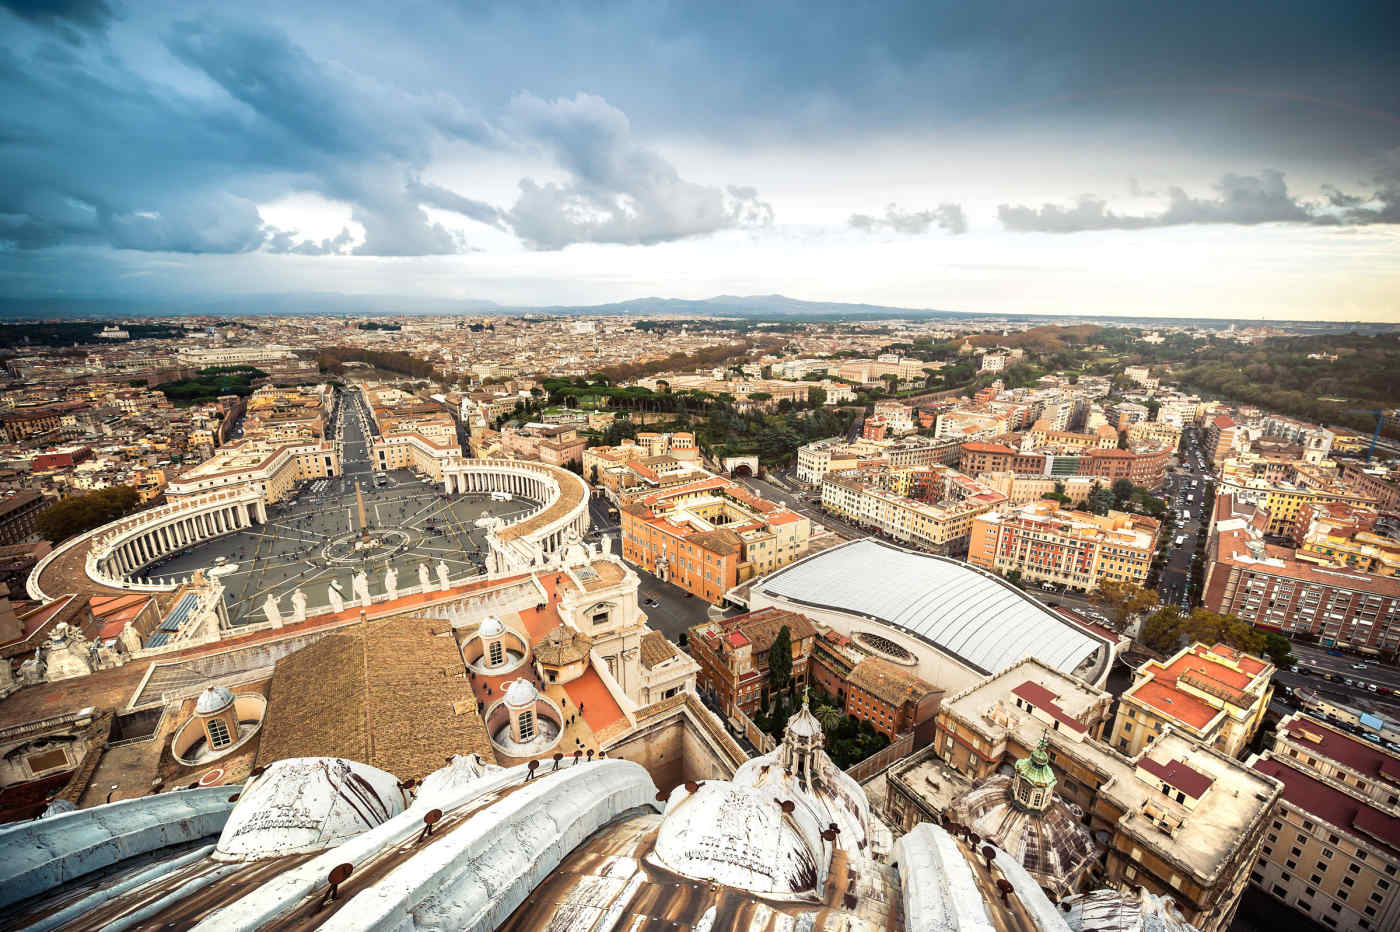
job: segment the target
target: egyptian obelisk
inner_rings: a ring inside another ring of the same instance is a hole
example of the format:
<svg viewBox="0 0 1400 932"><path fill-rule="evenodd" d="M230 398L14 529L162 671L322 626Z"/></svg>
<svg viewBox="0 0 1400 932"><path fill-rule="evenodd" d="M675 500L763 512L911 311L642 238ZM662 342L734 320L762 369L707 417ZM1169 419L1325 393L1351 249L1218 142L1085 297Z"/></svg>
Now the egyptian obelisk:
<svg viewBox="0 0 1400 932"><path fill-rule="evenodd" d="M361 488L357 480L355 487L358 518L361 531L362 539L367 540L369 536L367 521L366 510Z"/></svg>

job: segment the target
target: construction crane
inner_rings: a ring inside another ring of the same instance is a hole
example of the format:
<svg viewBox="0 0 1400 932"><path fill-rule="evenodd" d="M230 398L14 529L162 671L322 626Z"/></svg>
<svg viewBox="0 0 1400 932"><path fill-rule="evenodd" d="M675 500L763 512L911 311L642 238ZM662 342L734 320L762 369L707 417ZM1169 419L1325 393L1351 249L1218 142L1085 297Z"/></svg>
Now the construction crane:
<svg viewBox="0 0 1400 932"><path fill-rule="evenodd" d="M1371 415L1377 418L1376 426L1366 456L1366 462L1371 462L1380 434L1384 419L1387 413L1385 410L1371 409L1351 409L1344 413L1354 413Z"/></svg>

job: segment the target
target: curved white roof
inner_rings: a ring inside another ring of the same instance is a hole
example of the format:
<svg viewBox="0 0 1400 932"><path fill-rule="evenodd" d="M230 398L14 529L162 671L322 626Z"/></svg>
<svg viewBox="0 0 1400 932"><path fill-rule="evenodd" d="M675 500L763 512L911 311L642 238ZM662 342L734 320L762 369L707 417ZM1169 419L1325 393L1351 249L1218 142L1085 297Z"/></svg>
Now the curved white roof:
<svg viewBox="0 0 1400 932"><path fill-rule="evenodd" d="M780 804L785 796L768 787L753 787L718 781L704 783L691 793L684 785L673 790L655 842L655 857L666 868L693 879L713 881L750 892L780 898L798 897L819 891L826 878L830 853L822 842L816 814L802 800L793 800L792 813L785 813Z"/></svg>
<svg viewBox="0 0 1400 932"><path fill-rule="evenodd" d="M389 820L404 809L405 798L396 777L370 765L338 758L291 758L276 761L259 777L246 784L222 830L212 859L227 862L256 861L296 853L320 851Z"/></svg>
<svg viewBox="0 0 1400 932"><path fill-rule="evenodd" d="M755 588L788 601L864 616L916 636L983 673L991 673L1031 655L1062 672L1069 673L1103 645L1102 641L1041 605L1010 584L976 568L948 558L907 550L867 538L827 550L771 574Z"/></svg>

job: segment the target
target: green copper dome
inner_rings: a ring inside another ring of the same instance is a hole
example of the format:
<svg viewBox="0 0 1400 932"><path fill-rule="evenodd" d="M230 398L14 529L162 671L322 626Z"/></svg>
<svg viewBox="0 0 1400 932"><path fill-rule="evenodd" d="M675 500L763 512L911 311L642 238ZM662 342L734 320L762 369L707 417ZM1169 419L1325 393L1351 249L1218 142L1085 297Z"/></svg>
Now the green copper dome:
<svg viewBox="0 0 1400 932"><path fill-rule="evenodd" d="M1017 774L1021 779L1037 787L1047 789L1053 787L1056 782L1056 778L1049 763L1047 738L1043 735L1040 741L1029 757L1018 760L1014 766Z"/></svg>

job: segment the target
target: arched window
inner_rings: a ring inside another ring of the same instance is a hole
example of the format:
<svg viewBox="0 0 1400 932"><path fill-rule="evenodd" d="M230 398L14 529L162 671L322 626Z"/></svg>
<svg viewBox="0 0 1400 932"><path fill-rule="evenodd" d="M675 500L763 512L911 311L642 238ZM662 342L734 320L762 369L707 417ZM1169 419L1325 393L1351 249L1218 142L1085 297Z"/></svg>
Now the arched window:
<svg viewBox="0 0 1400 932"><path fill-rule="evenodd" d="M529 709L525 709L520 712L518 716L520 740L527 741L533 738L535 733L534 716L533 710Z"/></svg>
<svg viewBox="0 0 1400 932"><path fill-rule="evenodd" d="M496 666L504 663L504 655L502 643L499 639L491 642L488 647L489 663L490 666Z"/></svg>

